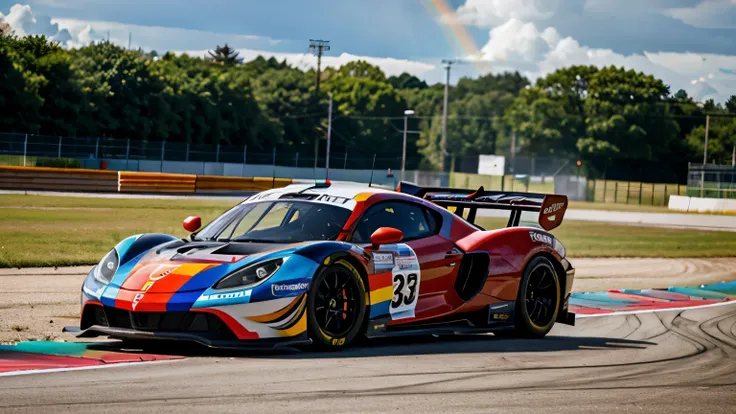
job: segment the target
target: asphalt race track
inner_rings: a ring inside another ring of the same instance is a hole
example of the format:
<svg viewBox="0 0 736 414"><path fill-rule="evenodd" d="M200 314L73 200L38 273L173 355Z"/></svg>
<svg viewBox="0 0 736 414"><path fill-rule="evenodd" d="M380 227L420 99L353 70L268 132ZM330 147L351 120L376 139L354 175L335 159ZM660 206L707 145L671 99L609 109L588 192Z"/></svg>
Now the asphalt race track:
<svg viewBox="0 0 736 414"><path fill-rule="evenodd" d="M582 412L631 411L707 413L732 412L736 399L736 305L730 303L705 308L596 317L579 319L577 327L559 326L544 340L518 340L489 337L419 338L379 342L333 354L297 353L261 354L185 352L189 359L123 366L105 369L0 377L0 412L320 412Z"/></svg>

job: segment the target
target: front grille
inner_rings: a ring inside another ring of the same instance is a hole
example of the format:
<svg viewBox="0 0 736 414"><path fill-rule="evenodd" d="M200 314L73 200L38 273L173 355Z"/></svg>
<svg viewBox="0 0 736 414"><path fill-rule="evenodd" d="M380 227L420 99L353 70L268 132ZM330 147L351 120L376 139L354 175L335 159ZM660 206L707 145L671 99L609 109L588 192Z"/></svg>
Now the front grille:
<svg viewBox="0 0 736 414"><path fill-rule="evenodd" d="M222 340L233 340L237 338L219 317L210 313L192 312L134 312L106 306L86 306L81 321L81 329L86 329L94 325L148 331L186 333L190 333Z"/></svg>

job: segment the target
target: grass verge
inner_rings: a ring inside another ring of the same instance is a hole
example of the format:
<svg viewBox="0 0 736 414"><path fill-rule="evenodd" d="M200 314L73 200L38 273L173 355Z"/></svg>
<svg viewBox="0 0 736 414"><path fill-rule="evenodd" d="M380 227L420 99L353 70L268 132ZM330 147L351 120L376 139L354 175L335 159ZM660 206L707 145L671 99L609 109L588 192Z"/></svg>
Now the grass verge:
<svg viewBox="0 0 736 414"><path fill-rule="evenodd" d="M94 264L121 239L134 234L154 232L166 233L181 237L187 234L181 226L182 219L191 215L200 215L206 224L234 204L231 200L177 200L121 199L11 195L0 195L0 267L22 267L88 265ZM708 257L733 256L736 251L736 232L720 232L655 228L580 221L568 221L552 232L565 244L570 257ZM506 220L482 219L478 223L489 229L503 227Z"/></svg>

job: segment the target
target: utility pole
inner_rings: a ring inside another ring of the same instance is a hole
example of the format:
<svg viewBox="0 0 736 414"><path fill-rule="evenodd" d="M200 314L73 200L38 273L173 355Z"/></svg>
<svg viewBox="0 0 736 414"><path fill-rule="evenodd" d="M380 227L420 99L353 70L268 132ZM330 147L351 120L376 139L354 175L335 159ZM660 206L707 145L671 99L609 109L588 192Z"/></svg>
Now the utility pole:
<svg viewBox="0 0 736 414"><path fill-rule="evenodd" d="M703 197L704 193L704 186L705 172L707 161L708 144L710 116L706 115L705 139L704 142L704 153L703 164L701 172L701 187L700 196Z"/></svg>
<svg viewBox="0 0 736 414"><path fill-rule="evenodd" d="M315 96L317 104L319 104L320 85L321 75L321 58L324 52L329 51L330 49L329 41L318 39L310 39L309 49L317 56L317 68L315 82L316 91ZM314 148L314 153L315 157L314 162L315 171L317 167L319 144L319 137L315 135Z"/></svg>
<svg viewBox="0 0 736 414"><path fill-rule="evenodd" d="M446 142L447 142L447 124L448 112L449 90L450 75L451 71L451 66L458 61L450 59L446 59L441 61L445 65L446 75L446 80L444 93L442 125L442 134L440 146L441 158L440 166L442 172L445 172Z"/></svg>
<svg viewBox="0 0 736 414"><path fill-rule="evenodd" d="M443 59L442 62L445 66L446 74L446 80L444 93L443 110L442 127L441 150L441 171L445 173L445 164L447 153L447 129L448 117L449 95L449 88L451 69L452 65L461 63L465 63L465 61L458 59Z"/></svg>
<svg viewBox="0 0 736 414"><path fill-rule="evenodd" d="M401 176L401 181L405 181L405 175L406 153L407 140L408 128L408 118L416 113L412 110L404 110L404 125L403 138L402 153Z"/></svg>
<svg viewBox="0 0 736 414"><path fill-rule="evenodd" d="M707 162L708 142L709 136L709 126L710 116L708 115L707 114L706 119L705 135L704 150L704 159L703 164L705 165Z"/></svg>
<svg viewBox="0 0 736 414"><path fill-rule="evenodd" d="M327 135L326 158L326 180L330 179L329 178L329 164L330 158L331 136L332 115L333 109L333 97L331 93L329 95L330 101L329 99L328 128Z"/></svg>
<svg viewBox="0 0 736 414"><path fill-rule="evenodd" d="M128 51L129 50L131 50L132 36L132 32L129 32Z"/></svg>

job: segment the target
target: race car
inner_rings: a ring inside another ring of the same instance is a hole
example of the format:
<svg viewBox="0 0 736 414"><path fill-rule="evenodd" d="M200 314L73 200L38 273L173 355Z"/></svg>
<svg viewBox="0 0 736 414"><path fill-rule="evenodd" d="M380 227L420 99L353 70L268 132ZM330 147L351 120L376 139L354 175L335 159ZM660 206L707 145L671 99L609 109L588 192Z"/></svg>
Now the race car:
<svg viewBox="0 0 736 414"><path fill-rule="evenodd" d="M119 242L89 273L82 285L80 326L64 328L78 337L108 336L125 340L152 339L187 340L213 347L270 348L311 344L326 350L342 349L362 337L454 334L488 332L534 338L544 337L556 322L574 324L574 314L568 312L568 300L575 274L562 243L549 231L560 225L567 207L566 196L442 188L425 188L401 181L396 191L355 184L323 183L295 184L254 194L202 228L200 217L187 217L183 227L192 234L185 239L163 234L134 235ZM474 223L479 211L508 214L507 227L487 230ZM523 212L539 213L538 222L528 227L519 226Z"/></svg>

